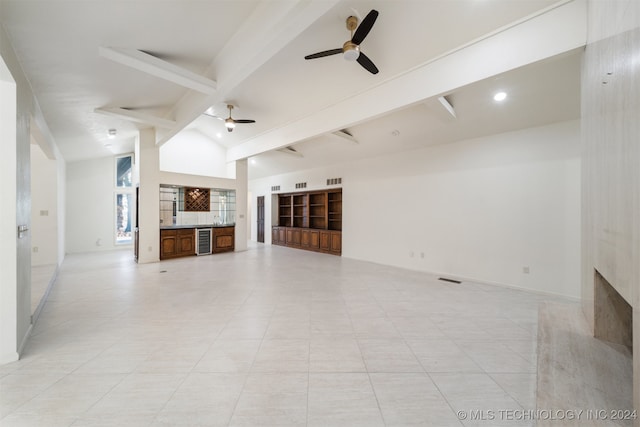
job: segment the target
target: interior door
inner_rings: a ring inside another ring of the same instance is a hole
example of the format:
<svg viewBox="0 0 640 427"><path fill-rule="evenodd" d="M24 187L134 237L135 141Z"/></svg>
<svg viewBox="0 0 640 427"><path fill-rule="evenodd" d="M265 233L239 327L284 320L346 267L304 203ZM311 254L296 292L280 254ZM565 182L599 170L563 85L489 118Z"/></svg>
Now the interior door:
<svg viewBox="0 0 640 427"><path fill-rule="evenodd" d="M257 199L257 241L263 243L264 243L265 214L265 196L258 196Z"/></svg>

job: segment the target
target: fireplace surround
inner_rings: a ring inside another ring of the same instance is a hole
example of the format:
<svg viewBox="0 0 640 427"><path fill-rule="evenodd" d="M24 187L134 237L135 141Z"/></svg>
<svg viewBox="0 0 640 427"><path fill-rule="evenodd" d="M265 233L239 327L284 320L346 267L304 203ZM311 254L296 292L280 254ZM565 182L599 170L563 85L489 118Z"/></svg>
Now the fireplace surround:
<svg viewBox="0 0 640 427"><path fill-rule="evenodd" d="M598 270L594 270L594 336L599 339L610 342L626 346L631 352L633 347L632 306L616 290Z"/></svg>

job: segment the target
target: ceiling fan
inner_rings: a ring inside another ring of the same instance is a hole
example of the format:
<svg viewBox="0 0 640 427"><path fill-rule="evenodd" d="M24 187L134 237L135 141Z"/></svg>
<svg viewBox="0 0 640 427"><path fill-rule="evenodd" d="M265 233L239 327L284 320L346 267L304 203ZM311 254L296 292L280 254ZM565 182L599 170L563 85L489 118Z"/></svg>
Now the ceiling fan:
<svg viewBox="0 0 640 427"><path fill-rule="evenodd" d="M314 59L342 53L344 58L349 61L356 61L364 68L373 74L377 74L379 70L375 65L360 49L360 45L369 33L375 22L379 14L377 10L371 10L358 27L358 18L354 16L349 16L346 21L347 28L351 33L351 39L345 42L341 48L324 51L305 56L306 60Z"/></svg>
<svg viewBox="0 0 640 427"><path fill-rule="evenodd" d="M247 119L233 119L231 116L231 112L234 106L228 103L227 107L229 110L229 117L225 118L219 117L211 114L206 111L203 114L216 118L223 121L228 132L232 132L236 124L244 124L255 123L255 120Z"/></svg>

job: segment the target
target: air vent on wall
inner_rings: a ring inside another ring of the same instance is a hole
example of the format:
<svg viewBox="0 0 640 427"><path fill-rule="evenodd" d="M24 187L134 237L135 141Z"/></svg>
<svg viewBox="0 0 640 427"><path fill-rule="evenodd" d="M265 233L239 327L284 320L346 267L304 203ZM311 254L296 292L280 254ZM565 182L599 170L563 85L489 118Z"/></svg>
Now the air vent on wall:
<svg viewBox="0 0 640 427"><path fill-rule="evenodd" d="M306 188L307 187L307 183L306 182L302 182L300 183L296 183L295 186L296 189Z"/></svg>
<svg viewBox="0 0 640 427"><path fill-rule="evenodd" d="M272 186L271 189L272 192L279 191L280 191L280 185L276 185L278 186Z"/></svg>
<svg viewBox="0 0 640 427"><path fill-rule="evenodd" d="M327 185L336 185L341 184L342 180L342 178L330 178L332 179L327 179Z"/></svg>

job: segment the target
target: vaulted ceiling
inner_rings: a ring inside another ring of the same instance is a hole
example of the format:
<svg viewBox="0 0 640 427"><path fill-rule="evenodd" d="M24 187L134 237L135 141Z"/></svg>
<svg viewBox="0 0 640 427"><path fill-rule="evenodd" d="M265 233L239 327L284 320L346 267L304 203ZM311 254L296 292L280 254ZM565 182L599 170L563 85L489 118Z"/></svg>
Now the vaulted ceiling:
<svg viewBox="0 0 640 427"><path fill-rule="evenodd" d="M579 114L579 43L558 41L558 47L524 59L520 58L553 41L563 15L549 25L551 35L542 31L545 17L572 2L547 0L211 0L151 1L0 0L0 19L42 109L45 120L65 160L72 161L130 151L138 129L155 125L159 145L186 128L196 129L228 149L228 160L252 157L251 176L256 177L329 163L337 159L347 160L576 118ZM375 75L338 55L306 61L304 55L339 47L351 37L344 21L350 16L364 17L374 8L380 15L360 47L381 71ZM523 26L530 29L521 31L522 56L518 46L505 46L506 59L496 57L496 50L478 57L484 42ZM225 131L223 121L201 114L208 109L218 116L227 116L226 103L234 103L233 117L256 120L256 124L239 124L231 134ZM490 98L497 89L510 92L506 103L497 106ZM447 60L454 64L437 74L431 68ZM108 139L108 129L117 129L116 139ZM566 11L567 20L579 20ZM453 116L441 99L453 107ZM568 32L580 30L563 24Z"/></svg>

